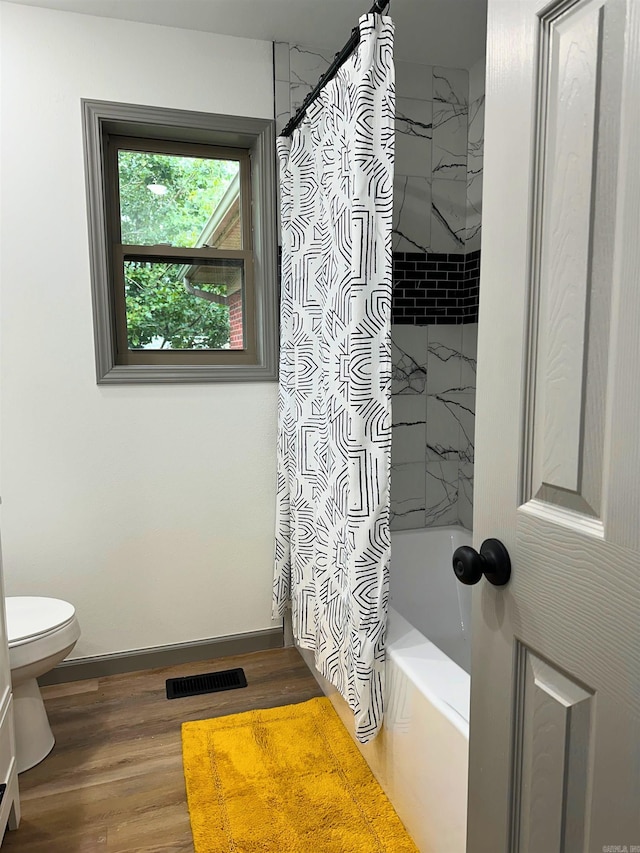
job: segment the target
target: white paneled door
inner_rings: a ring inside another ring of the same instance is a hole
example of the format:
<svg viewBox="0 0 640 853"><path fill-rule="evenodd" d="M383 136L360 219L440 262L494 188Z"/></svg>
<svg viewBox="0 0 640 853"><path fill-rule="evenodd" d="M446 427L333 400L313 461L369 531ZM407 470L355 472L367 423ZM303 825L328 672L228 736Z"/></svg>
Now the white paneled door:
<svg viewBox="0 0 640 853"><path fill-rule="evenodd" d="M476 429L475 547L492 536L503 541L512 557L512 580L499 588L483 578L474 589L468 853L567 853L640 850L640 0L489 0L485 168Z"/></svg>

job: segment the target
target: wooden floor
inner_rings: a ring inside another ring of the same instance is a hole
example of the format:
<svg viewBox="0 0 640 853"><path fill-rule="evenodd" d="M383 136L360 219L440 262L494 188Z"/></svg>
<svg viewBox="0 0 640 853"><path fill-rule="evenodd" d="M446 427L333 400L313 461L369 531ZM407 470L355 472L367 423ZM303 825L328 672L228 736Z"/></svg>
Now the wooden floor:
<svg viewBox="0 0 640 853"><path fill-rule="evenodd" d="M180 724L186 721L299 702L322 694L295 648L268 651L167 668L50 686L42 690L56 742L53 752L42 764L20 775L22 818L18 831L5 833L1 852L43 853L172 853L193 851L182 769ZM248 682L248 688L169 701L165 697L165 678L243 666Z"/></svg>

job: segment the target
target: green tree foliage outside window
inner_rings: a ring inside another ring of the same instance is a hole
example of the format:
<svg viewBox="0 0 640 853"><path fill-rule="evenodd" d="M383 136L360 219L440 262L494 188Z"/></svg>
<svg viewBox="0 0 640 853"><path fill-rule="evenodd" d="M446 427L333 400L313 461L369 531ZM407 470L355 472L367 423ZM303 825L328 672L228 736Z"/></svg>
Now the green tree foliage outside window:
<svg viewBox="0 0 640 853"><path fill-rule="evenodd" d="M237 161L199 158L121 150L118 154L119 183L122 243L129 245L171 245L181 247L194 247L199 236L239 168ZM125 262L125 286L128 344L132 350L147 347L173 349L219 349L229 345L229 315L227 306L192 295L184 286L183 266L173 263L153 263L129 260ZM227 288L219 285L198 286L211 293L224 295Z"/></svg>

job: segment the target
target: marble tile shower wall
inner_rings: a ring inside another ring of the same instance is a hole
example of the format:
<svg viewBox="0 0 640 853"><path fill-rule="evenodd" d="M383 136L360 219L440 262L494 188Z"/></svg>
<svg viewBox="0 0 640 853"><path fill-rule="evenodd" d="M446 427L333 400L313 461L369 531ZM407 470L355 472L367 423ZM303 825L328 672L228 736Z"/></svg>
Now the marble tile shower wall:
<svg viewBox="0 0 640 853"><path fill-rule="evenodd" d="M398 62L396 66L396 162L394 188L394 250L398 252L419 252L445 254L464 254L466 234L467 127L468 113L468 72L463 69L450 69Z"/></svg>
<svg viewBox="0 0 640 853"><path fill-rule="evenodd" d="M463 325L392 325L393 396L392 484L391 489L391 528L401 529L460 524L470 529L472 522L477 323Z"/></svg>
<svg viewBox="0 0 640 853"><path fill-rule="evenodd" d="M394 194L394 230L393 247L400 261L406 260L405 253L418 254L456 255L450 262L463 262L466 251L479 249L479 217L468 219L468 160L473 160L473 169L477 171L478 144L469 152L469 73L464 69L435 67L413 63L396 62L396 140ZM296 111L333 59L332 51L275 42L274 49L276 120L278 131Z"/></svg>
<svg viewBox="0 0 640 853"><path fill-rule="evenodd" d="M469 73L465 70L396 62L396 141L393 238L394 258L394 293L392 339L393 366L392 529L413 528L460 523L472 527L473 458L478 287L481 219L483 96L469 103ZM276 127L280 131L333 60L333 51L275 42L274 47Z"/></svg>
<svg viewBox="0 0 640 853"><path fill-rule="evenodd" d="M485 103L484 86L484 74L482 68L482 73L474 75L473 85L470 85L470 98L468 120L467 164L467 223L465 248L467 253L479 252L481 239L483 169L484 129L484 107Z"/></svg>

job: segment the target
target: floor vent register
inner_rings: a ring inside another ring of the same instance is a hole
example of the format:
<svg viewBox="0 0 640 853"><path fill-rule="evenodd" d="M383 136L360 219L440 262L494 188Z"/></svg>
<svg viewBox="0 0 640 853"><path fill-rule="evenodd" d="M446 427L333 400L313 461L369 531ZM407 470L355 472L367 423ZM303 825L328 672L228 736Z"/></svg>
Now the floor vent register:
<svg viewBox="0 0 640 853"><path fill-rule="evenodd" d="M247 682L245 674L242 668L221 671L185 677L166 679L166 686L167 699L173 699L247 687Z"/></svg>

